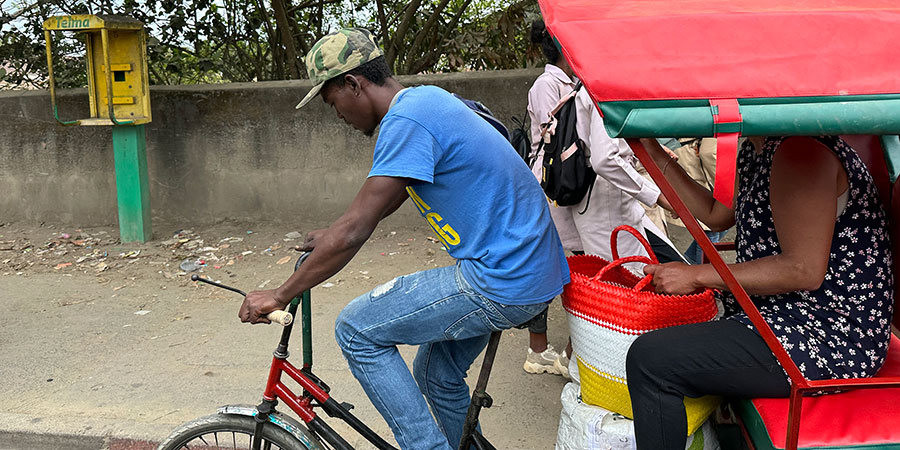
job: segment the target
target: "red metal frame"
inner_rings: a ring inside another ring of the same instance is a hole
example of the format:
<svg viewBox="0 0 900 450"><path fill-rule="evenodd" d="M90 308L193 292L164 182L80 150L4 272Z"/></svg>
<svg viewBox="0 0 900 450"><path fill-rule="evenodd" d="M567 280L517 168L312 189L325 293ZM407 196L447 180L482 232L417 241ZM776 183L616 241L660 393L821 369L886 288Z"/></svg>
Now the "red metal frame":
<svg viewBox="0 0 900 450"><path fill-rule="evenodd" d="M265 391L263 395L264 399L271 400L280 399L292 409L306 424L317 418L317 414L313 411L310 398L296 396L281 380L281 374L285 373L305 390L310 393L313 398L323 404L331 397L326 392L294 366L286 360L275 357L272 363Z"/></svg>
<svg viewBox="0 0 900 450"><path fill-rule="evenodd" d="M900 377L828 380L807 380L782 346L745 291L729 269L714 245L703 231L698 221L691 213L638 139L626 139L629 145L674 209L715 269L747 315L790 378L791 388L786 446L786 450L797 450L799 437L799 425L804 394L821 391L874 388L900 387Z"/></svg>

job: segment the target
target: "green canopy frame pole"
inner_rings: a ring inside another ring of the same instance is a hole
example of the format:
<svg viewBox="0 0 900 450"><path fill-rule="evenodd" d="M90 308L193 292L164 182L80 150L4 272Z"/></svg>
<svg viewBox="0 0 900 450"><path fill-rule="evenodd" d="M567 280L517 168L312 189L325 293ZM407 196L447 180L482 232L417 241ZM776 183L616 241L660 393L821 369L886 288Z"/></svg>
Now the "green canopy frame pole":
<svg viewBox="0 0 900 450"><path fill-rule="evenodd" d="M139 125L115 126L112 129L114 152L120 238L123 243L130 242L147 242L152 237L150 200L146 151L146 140L144 124Z"/></svg>

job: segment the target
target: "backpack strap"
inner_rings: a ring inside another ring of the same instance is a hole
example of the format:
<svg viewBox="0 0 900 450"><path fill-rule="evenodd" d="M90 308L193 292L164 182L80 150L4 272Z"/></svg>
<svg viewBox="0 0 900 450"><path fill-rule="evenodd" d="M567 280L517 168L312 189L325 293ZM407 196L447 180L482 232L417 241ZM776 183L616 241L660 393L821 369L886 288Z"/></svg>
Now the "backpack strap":
<svg viewBox="0 0 900 450"><path fill-rule="evenodd" d="M498 120L488 108L482 103L478 101L465 98L455 93L451 94L461 101L470 109L491 125L508 141L510 137L509 131L502 122Z"/></svg>
<svg viewBox="0 0 900 450"><path fill-rule="evenodd" d="M548 113L549 117L547 122L541 124L541 140L547 143L547 138L545 137L548 132L552 135L555 131L556 122L555 117L557 113L566 103L575 98L576 95L583 85L583 83L579 80L571 92L561 97L556 106Z"/></svg>

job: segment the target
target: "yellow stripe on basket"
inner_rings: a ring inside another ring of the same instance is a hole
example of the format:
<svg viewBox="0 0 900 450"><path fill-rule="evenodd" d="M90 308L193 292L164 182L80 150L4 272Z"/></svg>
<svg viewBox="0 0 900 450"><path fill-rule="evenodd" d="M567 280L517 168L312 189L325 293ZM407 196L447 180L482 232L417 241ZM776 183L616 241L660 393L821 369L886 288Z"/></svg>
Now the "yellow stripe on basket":
<svg viewBox="0 0 900 450"><path fill-rule="evenodd" d="M585 403L601 407L620 414L629 418L634 418L630 398L625 380L604 373L585 363L577 354L576 356L581 382L581 391L582 399ZM684 397L684 401L688 424L687 429L689 436L699 429L709 416L718 406L721 402L721 398L717 396L706 396L699 398Z"/></svg>

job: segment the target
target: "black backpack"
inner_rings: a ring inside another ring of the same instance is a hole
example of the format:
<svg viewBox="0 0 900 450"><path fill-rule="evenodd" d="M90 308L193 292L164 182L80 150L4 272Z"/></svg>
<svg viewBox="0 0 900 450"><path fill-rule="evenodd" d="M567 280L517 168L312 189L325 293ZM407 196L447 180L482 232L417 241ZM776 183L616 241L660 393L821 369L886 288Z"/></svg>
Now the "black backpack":
<svg viewBox="0 0 900 450"><path fill-rule="evenodd" d="M554 201L560 206L570 206L578 204L592 188L596 175L590 165L584 142L578 136L576 130L576 112L575 95L582 86L580 81L573 91L561 100L559 105L554 109L551 121L543 126L542 138L539 148L544 150L542 165L543 171L541 186L548 198Z"/></svg>
<svg viewBox="0 0 900 450"><path fill-rule="evenodd" d="M531 145L528 132L525 127L525 122L514 116L510 118L514 125L510 133L509 141L518 154L524 161L528 162L530 157L531 149Z"/></svg>

